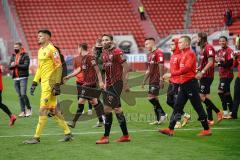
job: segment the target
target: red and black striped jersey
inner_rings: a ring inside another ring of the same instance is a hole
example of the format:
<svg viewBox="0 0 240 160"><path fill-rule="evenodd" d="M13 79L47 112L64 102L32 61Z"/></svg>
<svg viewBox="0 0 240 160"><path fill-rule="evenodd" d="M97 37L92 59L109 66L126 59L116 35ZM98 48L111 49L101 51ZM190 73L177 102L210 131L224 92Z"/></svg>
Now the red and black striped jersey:
<svg viewBox="0 0 240 160"><path fill-rule="evenodd" d="M149 75L149 84L152 84L159 85L160 79L160 75L159 64L164 64L164 57L163 53L160 49L156 49L156 50L152 52L148 55L148 59Z"/></svg>
<svg viewBox="0 0 240 160"><path fill-rule="evenodd" d="M83 73L83 85L96 85L97 80L97 76L95 68L94 68L97 64L94 56L90 54L88 54L83 57L82 58L81 69Z"/></svg>
<svg viewBox="0 0 240 160"><path fill-rule="evenodd" d="M103 68L105 69L106 79L106 84L107 86L111 86L112 85L118 81L122 80L123 68L122 64L127 60L123 57L123 51L121 49L117 48L113 48L113 49L109 51L110 50L104 50L102 54L103 64Z"/></svg>
<svg viewBox="0 0 240 160"><path fill-rule="evenodd" d="M200 54L200 70L201 72L208 63L209 62L209 58L212 58L213 59L213 63L211 67L206 71L205 72L203 75L203 77L207 77L212 78L214 77L214 72L215 56L216 52L215 51L212 45L211 45L207 43L201 51Z"/></svg>
<svg viewBox="0 0 240 160"><path fill-rule="evenodd" d="M225 64L226 63L229 61L233 61L233 56L234 52L233 51L230 47L225 47L227 48L223 48L219 50L218 49L217 56L218 57L221 59L221 63ZM224 67L220 66L219 67L219 77L222 78L232 78L234 77L233 72L233 66Z"/></svg>

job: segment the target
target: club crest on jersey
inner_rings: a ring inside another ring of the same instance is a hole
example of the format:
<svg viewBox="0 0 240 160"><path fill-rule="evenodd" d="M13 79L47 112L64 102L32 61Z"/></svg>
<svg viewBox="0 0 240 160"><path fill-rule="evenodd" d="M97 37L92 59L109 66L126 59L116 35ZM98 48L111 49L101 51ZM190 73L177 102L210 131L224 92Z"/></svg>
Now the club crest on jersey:
<svg viewBox="0 0 240 160"><path fill-rule="evenodd" d="M164 61L163 60L163 57L160 57L160 62Z"/></svg>
<svg viewBox="0 0 240 160"><path fill-rule="evenodd" d="M91 61L92 65L95 65L97 63L95 62L97 61L93 60Z"/></svg>
<svg viewBox="0 0 240 160"><path fill-rule="evenodd" d="M211 50L209 50L209 55L213 55L213 51Z"/></svg>
<svg viewBox="0 0 240 160"><path fill-rule="evenodd" d="M86 65L82 65L82 69L85 70L87 68Z"/></svg>
<svg viewBox="0 0 240 160"><path fill-rule="evenodd" d="M113 59L113 55L111 53L109 56L109 60L112 61Z"/></svg>

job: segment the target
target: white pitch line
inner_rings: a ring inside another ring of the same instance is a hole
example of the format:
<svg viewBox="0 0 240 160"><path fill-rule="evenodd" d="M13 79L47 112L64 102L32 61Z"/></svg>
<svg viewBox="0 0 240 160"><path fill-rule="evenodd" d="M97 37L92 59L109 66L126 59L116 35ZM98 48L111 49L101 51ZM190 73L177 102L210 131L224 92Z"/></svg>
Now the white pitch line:
<svg viewBox="0 0 240 160"><path fill-rule="evenodd" d="M82 135L97 134L101 134L104 132L77 132L79 133L73 132L73 135ZM4 136L0 136L0 138L6 138L23 137L31 137L34 135L10 135L6 136L2 135ZM157 129L153 130L136 130L128 131L131 133L148 132L157 132ZM235 130L240 129L240 127L235 127L231 128L210 128L213 130ZM203 128L187 128L183 129L176 129L176 131L191 131L200 130ZM61 133L58 133L54 134L42 134L42 136L54 136L63 135L62 133L60 134ZM113 131L110 133L117 134L115 133L120 133L120 131Z"/></svg>

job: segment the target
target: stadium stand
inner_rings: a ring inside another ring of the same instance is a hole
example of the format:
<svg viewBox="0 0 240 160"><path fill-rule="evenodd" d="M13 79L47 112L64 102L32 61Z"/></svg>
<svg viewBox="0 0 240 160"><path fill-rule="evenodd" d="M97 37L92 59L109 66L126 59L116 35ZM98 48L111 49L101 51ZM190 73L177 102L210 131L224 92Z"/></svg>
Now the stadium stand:
<svg viewBox="0 0 240 160"><path fill-rule="evenodd" d="M163 0L157 0L159 1L153 0L142 0L142 2L145 8L148 15L151 19L158 32L161 38L162 37L163 37L170 33L175 33L178 31L182 31L184 28L184 13L186 9L187 0L179 0L176 4L174 0L167 0L169 1Z"/></svg>
<svg viewBox="0 0 240 160"><path fill-rule="evenodd" d="M36 42L36 31L41 28L46 28L46 27L52 31L54 35L53 39L55 43L65 49L71 49L76 48L77 43L85 41L91 45L94 44L96 39L104 33L108 33L121 35L132 34L135 38L139 47L144 45L144 35L143 30L139 22L138 15L133 14L131 5L128 0L120 0L122 1L114 0L103 0L99 1L89 0L88 1L82 0L75 1L53 0L44 1L42 4L42 0L14 0L14 4L17 12L24 32L31 50L35 50L39 47Z"/></svg>
<svg viewBox="0 0 240 160"><path fill-rule="evenodd" d="M234 17L238 16L237 15L237 12L240 7L240 0L210 0L212 1L206 0L197 0L193 5L193 11L191 17L191 22L190 29L199 29L197 30L208 32L210 28L214 28L223 27L224 25L224 13L227 8L229 8L232 10L233 16Z"/></svg>

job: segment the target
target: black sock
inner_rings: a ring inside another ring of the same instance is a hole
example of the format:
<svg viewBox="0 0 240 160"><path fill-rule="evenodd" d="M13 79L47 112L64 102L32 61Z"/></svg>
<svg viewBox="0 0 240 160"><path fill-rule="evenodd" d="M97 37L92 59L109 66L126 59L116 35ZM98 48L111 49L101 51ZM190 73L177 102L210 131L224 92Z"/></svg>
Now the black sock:
<svg viewBox="0 0 240 160"><path fill-rule="evenodd" d="M229 95L225 95L226 99L226 101L229 111L232 112L233 104L233 100L231 94L227 94Z"/></svg>
<svg viewBox="0 0 240 160"><path fill-rule="evenodd" d="M103 123L103 118L101 117L99 117L98 120L100 123Z"/></svg>
<svg viewBox="0 0 240 160"><path fill-rule="evenodd" d="M116 116L120 126L123 134L124 136L128 135L128 131L126 123L126 120L124 115L123 112L121 113L116 113Z"/></svg>
<svg viewBox="0 0 240 160"><path fill-rule="evenodd" d="M113 119L112 112L108 113L105 113L106 120L105 121L105 131L104 136L109 136L112 124Z"/></svg>
<svg viewBox="0 0 240 160"><path fill-rule="evenodd" d="M207 118L202 119L204 120L199 120L201 123L204 129L204 130L208 130L209 128L208 121L207 123Z"/></svg>
<svg viewBox="0 0 240 160"><path fill-rule="evenodd" d="M208 120L212 120L211 121L213 120L212 108L207 106L206 108L207 112Z"/></svg>
<svg viewBox="0 0 240 160"><path fill-rule="evenodd" d="M155 117L156 115L156 120L159 121L160 119L160 115L157 108L155 107L154 106Z"/></svg>
<svg viewBox="0 0 240 160"><path fill-rule="evenodd" d="M78 108L76 113L73 119L73 122L79 121L78 120L82 114L82 113L84 109L84 104L78 104Z"/></svg>
<svg viewBox="0 0 240 160"><path fill-rule="evenodd" d="M9 117L10 119L12 114L11 112L7 106L2 103L1 105L0 103L0 107Z"/></svg>
<svg viewBox="0 0 240 160"><path fill-rule="evenodd" d="M88 109L91 110L92 110L92 105L89 101L88 103Z"/></svg>
<svg viewBox="0 0 240 160"><path fill-rule="evenodd" d="M164 116L165 114L165 113L161 106L159 102L160 101L156 99L154 98L149 100L152 105L154 106L154 111L158 122L160 120L160 116Z"/></svg>
<svg viewBox="0 0 240 160"><path fill-rule="evenodd" d="M176 124L176 122L181 120L181 115L182 117L181 113L179 113L173 112L171 116L169 125L169 129L174 130L174 128Z"/></svg>
<svg viewBox="0 0 240 160"><path fill-rule="evenodd" d="M96 114L98 118L99 122L103 122L103 118L101 117L105 114L104 113L103 105L100 100L98 100L98 104L93 106L95 107L94 108L96 112Z"/></svg>
<svg viewBox="0 0 240 160"><path fill-rule="evenodd" d="M217 113L221 111L214 105L210 99L206 98L204 102L207 107L207 108L211 108L211 110L213 110Z"/></svg>
<svg viewBox="0 0 240 160"><path fill-rule="evenodd" d="M224 94L225 93L218 93L219 96L221 100L223 109L225 112L227 110L227 106L226 97Z"/></svg>

